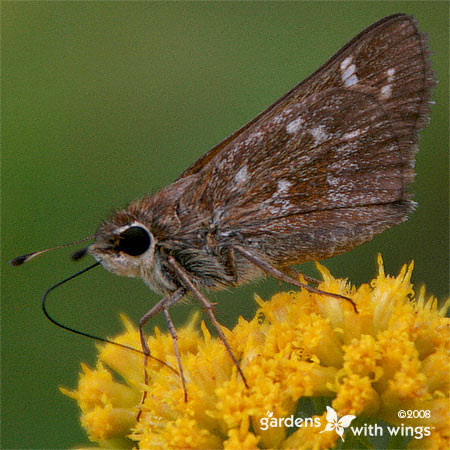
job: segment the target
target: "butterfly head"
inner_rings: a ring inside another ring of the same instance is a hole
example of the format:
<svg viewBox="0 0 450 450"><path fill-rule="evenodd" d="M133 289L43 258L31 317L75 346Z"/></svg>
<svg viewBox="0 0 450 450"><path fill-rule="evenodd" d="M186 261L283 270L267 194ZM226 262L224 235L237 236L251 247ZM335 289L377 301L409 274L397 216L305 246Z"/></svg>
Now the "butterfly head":
<svg viewBox="0 0 450 450"><path fill-rule="evenodd" d="M124 224L120 216L116 216L111 220L106 222L101 225L95 236L95 243L88 247L88 252L108 270L116 274L134 277L141 275L142 267L151 265L153 261L155 242L153 235L144 224L136 220L129 220Z"/></svg>

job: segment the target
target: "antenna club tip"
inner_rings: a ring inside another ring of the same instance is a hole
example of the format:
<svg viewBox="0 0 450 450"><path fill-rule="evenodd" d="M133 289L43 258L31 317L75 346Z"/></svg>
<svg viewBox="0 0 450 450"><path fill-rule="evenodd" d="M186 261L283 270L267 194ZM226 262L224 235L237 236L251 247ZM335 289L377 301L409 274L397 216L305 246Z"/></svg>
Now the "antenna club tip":
<svg viewBox="0 0 450 450"><path fill-rule="evenodd" d="M25 254L27 255L22 255L14 258L9 261L9 264L13 266L19 266L25 263L29 258L30 254Z"/></svg>
<svg viewBox="0 0 450 450"><path fill-rule="evenodd" d="M88 250L88 247L85 247L75 252L71 255L71 259L74 261L77 261L87 254Z"/></svg>

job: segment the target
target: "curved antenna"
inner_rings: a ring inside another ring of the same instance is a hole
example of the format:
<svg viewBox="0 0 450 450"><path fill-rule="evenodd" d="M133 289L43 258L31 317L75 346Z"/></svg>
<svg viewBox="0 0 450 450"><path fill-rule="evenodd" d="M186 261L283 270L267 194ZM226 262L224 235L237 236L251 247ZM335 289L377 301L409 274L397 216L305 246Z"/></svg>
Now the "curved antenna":
<svg viewBox="0 0 450 450"><path fill-rule="evenodd" d="M9 261L10 264L14 266L18 266L23 264L27 262L35 257L52 250L63 248L70 246L75 245L88 240L94 239L95 236L88 236L88 237L69 243L55 246L42 250L30 253L16 257ZM81 257L87 252L85 251ZM80 251L75 253L82 253ZM79 259L78 257L74 259Z"/></svg>
<svg viewBox="0 0 450 450"><path fill-rule="evenodd" d="M161 360L151 355L147 355L142 351L127 345L116 342L82 331L72 328L61 323L56 320L48 313L46 305L46 300L49 293L61 285L101 264L97 262L70 276L47 289L44 293L41 300L41 305L43 312L47 319L55 325L63 329L76 334L105 343L111 344L134 352L142 354L165 366L177 374L179 373L168 364Z"/></svg>

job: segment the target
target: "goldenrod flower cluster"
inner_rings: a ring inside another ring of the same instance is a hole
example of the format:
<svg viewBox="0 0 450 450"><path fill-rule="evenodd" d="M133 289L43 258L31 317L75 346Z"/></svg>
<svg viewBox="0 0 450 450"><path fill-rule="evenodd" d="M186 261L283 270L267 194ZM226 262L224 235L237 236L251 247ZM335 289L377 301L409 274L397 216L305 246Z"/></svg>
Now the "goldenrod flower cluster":
<svg viewBox="0 0 450 450"><path fill-rule="evenodd" d="M91 440L103 448L174 449L332 449L342 440L336 431L326 431L326 405L331 406L338 416L355 415L355 421L421 427L430 431L420 439L411 439L406 448L435 449L450 449L449 373L450 321L444 316L448 303L439 310L435 298L425 299L424 288L415 294L410 281L413 264L404 266L397 277L386 276L380 256L378 276L369 283L356 288L341 279L335 279L324 266L317 265L324 280L319 286L320 290L352 297L358 308L357 315L349 303L329 296L314 294L304 290L277 293L269 302L256 297L259 308L251 322L240 318L234 330L223 329L245 375L249 388L245 387L221 341L211 336L203 322L198 326L197 315L178 331L178 343L187 384L187 402L185 402L180 377L176 372L152 359L148 363L148 385L143 384L143 356L109 344L102 347L96 369L84 368L76 391L61 389L63 393L77 400L82 412L81 422ZM148 340L152 355L176 369L177 365L170 335L156 330ZM138 330L124 318L126 330L116 341L140 349ZM301 406L306 400L317 406L308 423L297 420L297 427L285 419L302 417ZM399 410L429 411L429 417L398 418ZM147 390L146 403L140 404L142 390ZM347 444L351 438L348 432L344 436ZM143 412L136 421L139 408Z"/></svg>

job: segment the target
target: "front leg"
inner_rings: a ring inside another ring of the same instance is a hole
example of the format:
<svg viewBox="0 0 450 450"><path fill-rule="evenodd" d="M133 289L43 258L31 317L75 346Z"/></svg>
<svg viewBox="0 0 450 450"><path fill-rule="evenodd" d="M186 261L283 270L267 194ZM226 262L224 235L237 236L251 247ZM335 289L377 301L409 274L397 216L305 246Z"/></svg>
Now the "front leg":
<svg viewBox="0 0 450 450"><path fill-rule="evenodd" d="M176 261L174 257L170 256L168 259L169 264L177 274L180 280L199 302L206 313L209 319L225 347L227 352L236 368L246 387L249 388L248 384L241 368L231 349L231 348L223 332L220 327L220 325L215 316L212 303L208 301L204 295L199 291L184 268Z"/></svg>

